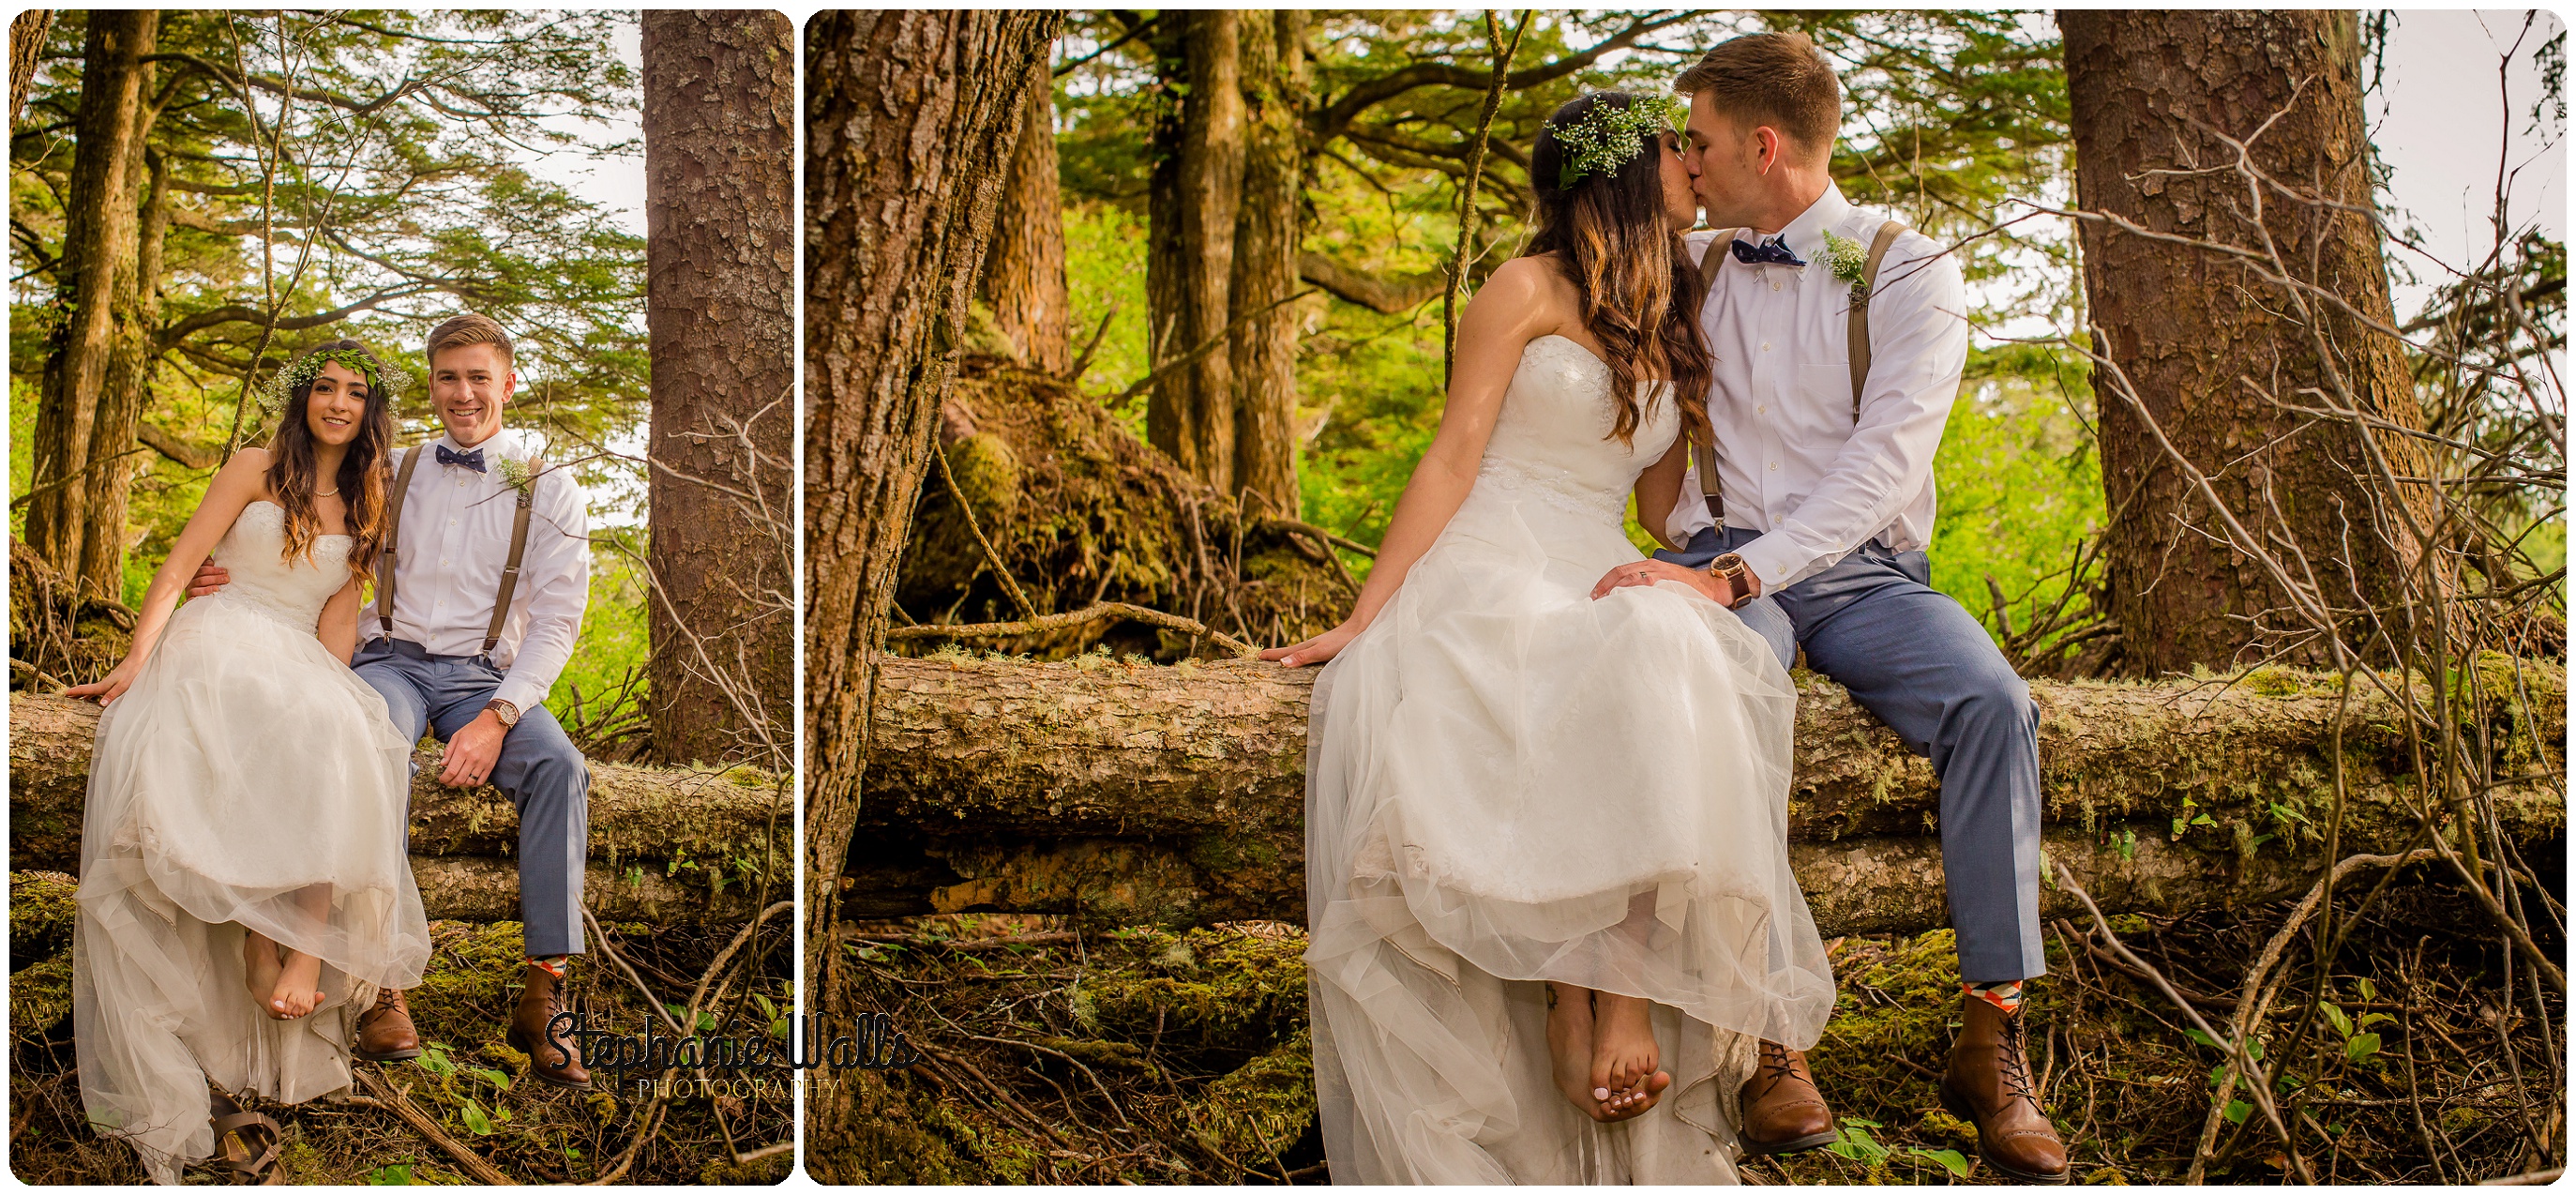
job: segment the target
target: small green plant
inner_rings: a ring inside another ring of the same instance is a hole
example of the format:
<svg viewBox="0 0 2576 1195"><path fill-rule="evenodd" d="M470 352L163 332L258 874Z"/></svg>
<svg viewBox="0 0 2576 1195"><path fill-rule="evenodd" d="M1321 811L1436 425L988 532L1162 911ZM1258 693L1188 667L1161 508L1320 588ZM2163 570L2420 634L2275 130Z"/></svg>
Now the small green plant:
<svg viewBox="0 0 2576 1195"><path fill-rule="evenodd" d="M1872 1135L1868 1130L1885 1128L1882 1123L1858 1117L1843 1117L1836 1135L1836 1142L1826 1147L1830 1152L1873 1168L1882 1165L1891 1152Z"/></svg>
<svg viewBox="0 0 2576 1195"><path fill-rule="evenodd" d="M426 1044L422 1055L415 1060L417 1064L434 1075L444 1078L457 1074L457 1067L449 1055L451 1048L443 1043L431 1042Z"/></svg>
<svg viewBox="0 0 2576 1195"><path fill-rule="evenodd" d="M366 1182L370 1185L414 1185L411 1163L387 1164L375 1169L368 1174Z"/></svg>
<svg viewBox="0 0 2576 1195"><path fill-rule="evenodd" d="M1913 1146L1908 1152L1913 1155L1940 1164L1953 1178L1966 1178L1969 1170L1969 1163L1962 1153L1953 1149L1931 1149Z"/></svg>

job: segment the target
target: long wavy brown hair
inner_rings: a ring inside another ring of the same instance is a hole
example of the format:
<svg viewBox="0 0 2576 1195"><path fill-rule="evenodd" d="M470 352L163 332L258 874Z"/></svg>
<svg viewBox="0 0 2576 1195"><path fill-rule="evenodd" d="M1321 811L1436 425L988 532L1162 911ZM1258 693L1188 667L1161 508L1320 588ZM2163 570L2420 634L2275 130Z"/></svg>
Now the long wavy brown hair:
<svg viewBox="0 0 2576 1195"><path fill-rule="evenodd" d="M360 580L372 580L372 568L382 548L390 460L395 429L390 410L390 395L383 386L370 385L357 434L342 457L333 486L344 500L346 529L353 539L347 565ZM311 389L310 383L292 389L280 425L267 444L272 457L264 479L284 512L284 560L309 559L311 547L320 534L316 503L316 455L307 415ZM386 373L377 357L359 341L344 338L315 346L308 352L355 351L378 363L377 377Z"/></svg>
<svg viewBox="0 0 2576 1195"><path fill-rule="evenodd" d="M1638 400L1639 380L1671 381L1687 434L1695 434L1708 423L1704 405L1687 398L1706 394L1711 378L1710 354L1696 318L1706 291L1677 230L1669 227L1664 211L1659 157L1667 148L1657 139L1614 172L1592 172L1565 189L1557 185L1564 156L1556 131L1580 122L1599 104L1625 108L1638 101L1627 92L1601 91L1570 100L1551 114L1538 136L1529 164L1539 228L1522 255L1554 254L1580 294L1582 323L1602 347L1613 379L1614 423L1611 435L1628 445L1649 406Z"/></svg>

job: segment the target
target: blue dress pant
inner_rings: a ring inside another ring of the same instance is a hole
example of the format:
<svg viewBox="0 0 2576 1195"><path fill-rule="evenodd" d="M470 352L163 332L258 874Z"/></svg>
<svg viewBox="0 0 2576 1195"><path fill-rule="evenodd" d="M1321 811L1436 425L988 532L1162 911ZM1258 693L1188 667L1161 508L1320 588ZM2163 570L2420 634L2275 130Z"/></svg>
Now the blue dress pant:
<svg viewBox="0 0 2576 1195"><path fill-rule="evenodd" d="M542 706L526 710L507 735L489 780L517 807L519 826L519 884L526 953L538 957L584 952L582 897L586 865L588 769L585 761L549 710ZM442 743L473 721L495 694L504 674L484 656L434 656L411 642L378 638L361 645L352 661L352 670L385 698L395 725L413 741L432 731Z"/></svg>
<svg viewBox="0 0 2576 1195"><path fill-rule="evenodd" d="M1981 983L2031 978L2047 973L2038 912L2041 851L2037 716L2027 688L1980 624L1954 600L1929 586L1929 557L1920 550L1894 554L1873 541L1826 570L1749 603L1739 614L1789 663L1795 644L1803 644L1810 667L1847 688L1857 702L1891 726L1912 751L1929 757L1942 786L1939 822L1947 896L1963 981ZM1657 552L1656 557L1697 569L1757 537L1746 529L1702 529L1684 550Z"/></svg>

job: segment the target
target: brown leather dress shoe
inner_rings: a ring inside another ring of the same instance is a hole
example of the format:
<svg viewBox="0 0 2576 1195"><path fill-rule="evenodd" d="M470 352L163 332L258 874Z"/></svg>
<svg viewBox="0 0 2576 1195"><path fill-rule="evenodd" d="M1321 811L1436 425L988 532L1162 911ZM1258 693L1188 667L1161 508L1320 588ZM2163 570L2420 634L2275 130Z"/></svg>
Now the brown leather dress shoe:
<svg viewBox="0 0 2576 1195"><path fill-rule="evenodd" d="M548 1042L548 1025L557 1013L565 1011L564 982L545 968L530 963L524 970L524 985L506 1035L509 1044L530 1056L532 1076L547 1084L577 1090L591 1090L590 1078L579 1054L579 1047L566 1029L557 1031L560 1046Z"/></svg>
<svg viewBox="0 0 2576 1195"><path fill-rule="evenodd" d="M1739 1138L1746 1155L1786 1155L1822 1147L1835 1142L1834 1120L1801 1053L1765 1040L1760 1044L1756 1071L1740 1091L1743 1128Z"/></svg>
<svg viewBox="0 0 2576 1195"><path fill-rule="evenodd" d="M2038 1102L2025 1047L2026 1022L2020 1013L2007 1014L1982 998L1965 997L1962 1029L1956 1039L1941 1089L1944 1105L1952 1114L1976 1126L1979 1153L1988 1164L2007 1177L2027 1183L2062 1184L2068 1180L2067 1150Z"/></svg>
<svg viewBox="0 0 2576 1195"><path fill-rule="evenodd" d="M421 1043L408 1011L403 991L386 987L379 991L376 1001L356 1022L356 1040L352 1050L355 1057L365 1061L386 1062L414 1059L422 1055Z"/></svg>

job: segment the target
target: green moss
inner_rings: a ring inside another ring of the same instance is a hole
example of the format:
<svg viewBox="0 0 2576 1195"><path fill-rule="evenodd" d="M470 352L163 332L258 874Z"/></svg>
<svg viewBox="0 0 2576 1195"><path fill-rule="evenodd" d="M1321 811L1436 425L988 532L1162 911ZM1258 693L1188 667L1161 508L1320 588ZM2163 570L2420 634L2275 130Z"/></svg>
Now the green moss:
<svg viewBox="0 0 2576 1195"><path fill-rule="evenodd" d="M56 871L13 871L10 875L10 948L13 967L43 958L68 947L77 913L77 879Z"/></svg>
<svg viewBox="0 0 2576 1195"><path fill-rule="evenodd" d="M1302 1029L1275 1048L1210 1083L1185 1115L1201 1142L1218 1155L1239 1160L1272 1159L1296 1142L1316 1116L1317 1104L1313 1078L1313 1049L1310 1033Z"/></svg>
<svg viewBox="0 0 2576 1195"><path fill-rule="evenodd" d="M9 978L10 1025L12 1036L22 1040L39 1039L70 1014L72 1002L71 988L72 974L70 953L66 951L12 973Z"/></svg>

